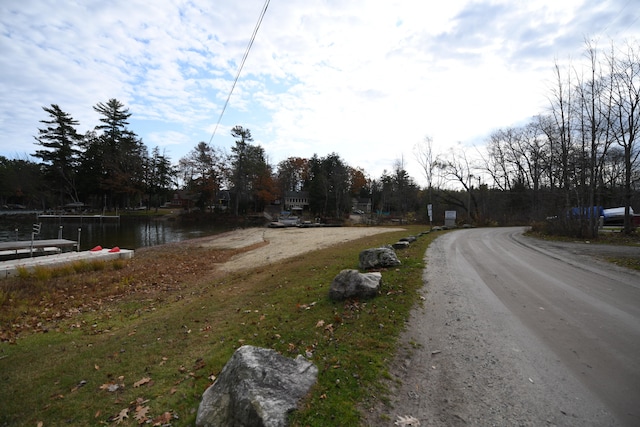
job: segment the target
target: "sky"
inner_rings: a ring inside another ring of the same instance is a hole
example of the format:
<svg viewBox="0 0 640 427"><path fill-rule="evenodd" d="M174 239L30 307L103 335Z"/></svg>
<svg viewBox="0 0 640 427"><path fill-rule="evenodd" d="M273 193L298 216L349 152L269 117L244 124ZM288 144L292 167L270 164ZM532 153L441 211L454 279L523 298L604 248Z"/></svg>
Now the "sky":
<svg viewBox="0 0 640 427"><path fill-rule="evenodd" d="M377 178L400 160L418 184L426 183L413 148L430 136L435 152L443 153L455 145L476 151L496 129L522 125L548 109L554 66L581 62L587 38L604 50L640 37L640 0L459 0L443 1L407 0L271 0L232 94L233 83L266 1L262 0L136 0L4 0L0 2L0 157L26 158L38 149L34 137L48 116L42 108L56 104L80 123L77 129L83 134L100 123L92 106L115 97L131 112L129 128L151 149L158 146L175 164L202 140L228 153L235 142L229 131L236 125L248 128L273 165L289 157L325 156L336 152L349 166L362 168L371 178ZM220 116L230 92L229 104Z"/></svg>

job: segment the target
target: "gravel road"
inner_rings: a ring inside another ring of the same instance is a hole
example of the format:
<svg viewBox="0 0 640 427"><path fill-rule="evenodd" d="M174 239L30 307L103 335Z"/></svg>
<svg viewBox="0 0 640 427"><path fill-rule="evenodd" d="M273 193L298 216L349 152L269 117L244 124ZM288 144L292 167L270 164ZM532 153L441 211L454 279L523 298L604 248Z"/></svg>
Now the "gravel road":
<svg viewBox="0 0 640 427"><path fill-rule="evenodd" d="M423 306L415 308L401 340L400 349L390 369L391 402L387 405L380 402L365 412L365 425L378 426L640 426L640 274L599 261L593 255L602 255L603 248L588 244L547 242L522 236L523 228L461 230L443 235L434 241L427 252ZM640 248L606 249L640 252Z"/></svg>

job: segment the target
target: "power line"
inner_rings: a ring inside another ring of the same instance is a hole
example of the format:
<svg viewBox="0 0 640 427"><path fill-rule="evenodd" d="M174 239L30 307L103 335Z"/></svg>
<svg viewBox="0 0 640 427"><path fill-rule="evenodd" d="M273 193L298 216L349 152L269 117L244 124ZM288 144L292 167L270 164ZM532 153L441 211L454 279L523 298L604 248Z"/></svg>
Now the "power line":
<svg viewBox="0 0 640 427"><path fill-rule="evenodd" d="M245 51L233 83L223 107L213 132L210 139L209 143L210 145L216 133L222 118L229 102L231 96L239 78L244 65L254 41L261 24L264 17L269 4L270 0L266 0L248 45Z"/></svg>
<svg viewBox="0 0 640 427"><path fill-rule="evenodd" d="M609 28L618 18L623 12L627 7L630 4L631 0L628 0L626 3L610 21L599 31L600 36L601 35L606 32Z"/></svg>

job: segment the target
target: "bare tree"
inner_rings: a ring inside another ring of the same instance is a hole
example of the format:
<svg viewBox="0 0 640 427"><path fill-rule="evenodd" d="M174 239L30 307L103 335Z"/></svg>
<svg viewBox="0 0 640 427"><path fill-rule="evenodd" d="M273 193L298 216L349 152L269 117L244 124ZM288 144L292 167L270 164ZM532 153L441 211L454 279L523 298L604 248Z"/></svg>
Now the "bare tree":
<svg viewBox="0 0 640 427"><path fill-rule="evenodd" d="M620 52L621 56L618 60L612 53L609 59L613 73L612 84L613 118L612 123L616 129L615 136L616 141L624 151L625 177L624 188L625 210L624 231L629 234L632 230L630 211L632 196L632 181L633 171L640 153L638 146L638 134L640 130L640 55L639 46L627 43L625 52Z"/></svg>
<svg viewBox="0 0 640 427"><path fill-rule="evenodd" d="M563 190L564 202L565 208L571 207L570 198L570 177L571 179L570 167L571 153L573 148L572 131L572 102L573 100L571 76L568 72L566 77L564 77L557 61L554 67L556 78L556 86L552 89L551 108L551 116L555 123L555 134L548 134L551 144L551 151L554 152L554 145L559 146L560 162L560 180L559 185Z"/></svg>
<svg viewBox="0 0 640 427"><path fill-rule="evenodd" d="M436 154L434 150L432 137L426 136L422 141L414 146L414 156L419 165L421 166L423 174L427 182L427 188L429 191L430 196L429 200L431 201L432 188L434 187L434 176L438 170L437 166L439 158L438 154Z"/></svg>
<svg viewBox="0 0 640 427"><path fill-rule="evenodd" d="M467 215L469 220L476 216L478 211L478 204L476 196L471 190L471 182L474 177L473 168L467 157L466 152L459 143L458 146L450 149L446 156L442 157L436 166L442 171L444 179L461 186L466 192L468 199L466 202L452 192L443 191L444 197L447 197L447 202L460 207L467 211Z"/></svg>
<svg viewBox="0 0 640 427"><path fill-rule="evenodd" d="M602 170L605 158L612 142L610 121L611 107L611 75L603 73L598 57L598 51L595 43L587 40L585 44L585 56L587 60L587 66L586 73L580 73L576 71L576 88L577 102L575 106L579 129L581 145L580 168L580 206L589 206L588 213L582 233L586 237L595 238L598 233L598 219L593 207L600 205L601 201L597 191L599 184L602 180Z"/></svg>

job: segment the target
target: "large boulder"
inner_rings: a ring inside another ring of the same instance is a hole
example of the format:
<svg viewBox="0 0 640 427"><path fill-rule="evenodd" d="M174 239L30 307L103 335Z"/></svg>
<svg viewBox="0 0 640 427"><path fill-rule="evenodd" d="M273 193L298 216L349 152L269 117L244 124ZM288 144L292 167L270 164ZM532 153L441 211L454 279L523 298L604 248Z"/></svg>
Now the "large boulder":
<svg viewBox="0 0 640 427"><path fill-rule="evenodd" d="M382 282L382 276L380 272L365 273L361 273L357 270L342 270L333 280L329 292L329 297L334 300L343 300L351 298L362 299L371 298L377 296Z"/></svg>
<svg viewBox="0 0 640 427"><path fill-rule="evenodd" d="M196 427L235 426L282 427L287 426L287 414L296 409L300 399L306 395L317 380L318 368L300 355L295 359L286 358L273 350L246 345L239 348L225 365L216 381L204 392L197 412Z"/></svg>
<svg viewBox="0 0 640 427"><path fill-rule="evenodd" d="M379 248L372 248L361 251L359 255L359 267L366 270L371 269L395 267L401 264L401 263L392 247L381 247Z"/></svg>
<svg viewBox="0 0 640 427"><path fill-rule="evenodd" d="M410 243L411 242L401 240L391 245L395 249L405 249L409 247Z"/></svg>

